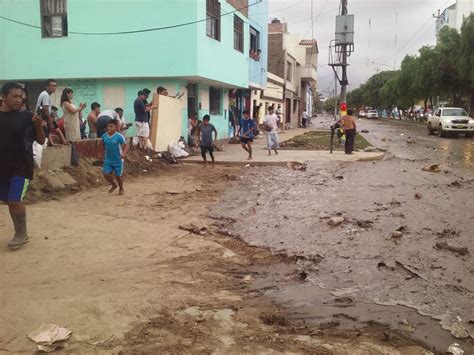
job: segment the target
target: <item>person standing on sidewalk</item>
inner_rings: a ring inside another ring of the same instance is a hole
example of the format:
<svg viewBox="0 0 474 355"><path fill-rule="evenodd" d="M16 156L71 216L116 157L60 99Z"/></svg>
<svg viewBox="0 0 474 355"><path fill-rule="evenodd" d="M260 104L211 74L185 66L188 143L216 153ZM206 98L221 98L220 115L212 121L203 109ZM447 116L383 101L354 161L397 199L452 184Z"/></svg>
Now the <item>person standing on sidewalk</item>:
<svg viewBox="0 0 474 355"><path fill-rule="evenodd" d="M27 110L21 111L24 88L17 83L9 82L2 86L3 109L0 113L0 201L6 202L9 208L10 215L14 225L15 231L14 237L8 244L9 249L14 250L20 249L28 240L26 218L26 209L23 200L28 188L29 182L33 177L33 141L38 142L41 146L46 142L41 117Z"/></svg>
<svg viewBox="0 0 474 355"><path fill-rule="evenodd" d="M273 106L268 107L268 113L265 117L264 122L264 128L266 139L267 145L268 155L271 155L271 150L274 150L276 155L278 155L279 142L278 137L278 116L274 112Z"/></svg>
<svg viewBox="0 0 474 355"><path fill-rule="evenodd" d="M342 118L342 127L343 127L346 139L345 144L345 154L353 154L356 132L356 121L354 116L353 115L353 109L348 109L348 114Z"/></svg>
<svg viewBox="0 0 474 355"><path fill-rule="evenodd" d="M214 125L210 124L210 115L204 115L202 124L199 127L199 135L198 133L199 144L201 148L201 153L205 167L207 164L207 151L212 159L212 164L214 167L215 161L213 153L213 142L217 141L217 137L218 133ZM212 138L213 132L215 133L215 139Z"/></svg>
<svg viewBox="0 0 474 355"><path fill-rule="evenodd" d="M248 153L248 160L252 160L252 144L254 136L255 127L255 123L250 117L249 111L246 109L243 113L243 118L240 124L238 134L240 134L240 140L242 148Z"/></svg>

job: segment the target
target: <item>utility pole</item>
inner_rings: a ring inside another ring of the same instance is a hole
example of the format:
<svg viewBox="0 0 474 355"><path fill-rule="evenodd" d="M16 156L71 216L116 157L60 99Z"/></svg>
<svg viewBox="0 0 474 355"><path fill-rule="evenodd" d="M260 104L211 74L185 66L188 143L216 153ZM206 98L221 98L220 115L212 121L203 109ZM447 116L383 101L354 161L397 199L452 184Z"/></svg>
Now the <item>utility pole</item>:
<svg viewBox="0 0 474 355"><path fill-rule="evenodd" d="M342 45L342 63L341 61L342 67L341 87L340 100L342 102L346 102L347 94L347 87L348 83L347 74L347 44ZM341 15L347 15L348 13L347 4L347 0L341 0Z"/></svg>

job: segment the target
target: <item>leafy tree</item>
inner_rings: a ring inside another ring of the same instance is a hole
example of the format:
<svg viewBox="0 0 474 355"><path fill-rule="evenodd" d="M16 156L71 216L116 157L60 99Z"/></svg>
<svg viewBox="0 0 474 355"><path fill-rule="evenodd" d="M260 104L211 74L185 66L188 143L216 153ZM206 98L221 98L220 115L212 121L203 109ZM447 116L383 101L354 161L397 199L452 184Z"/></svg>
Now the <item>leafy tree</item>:
<svg viewBox="0 0 474 355"><path fill-rule="evenodd" d="M464 22L461 28L460 42L461 42L460 50L460 54L458 63L458 67L463 77L466 82L470 92L470 113L474 118L474 14L471 14Z"/></svg>

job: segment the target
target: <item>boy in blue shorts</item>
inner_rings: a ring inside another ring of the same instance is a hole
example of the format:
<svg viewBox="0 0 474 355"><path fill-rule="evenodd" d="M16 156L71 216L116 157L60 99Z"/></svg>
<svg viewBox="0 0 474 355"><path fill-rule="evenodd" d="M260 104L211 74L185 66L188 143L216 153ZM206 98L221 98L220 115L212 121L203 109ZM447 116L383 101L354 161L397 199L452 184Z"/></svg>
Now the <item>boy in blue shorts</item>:
<svg viewBox="0 0 474 355"><path fill-rule="evenodd" d="M102 142L105 156L103 168L103 174L105 178L111 185L109 192L110 194L119 187L119 195L124 195L123 181L124 159L129 149L129 146L122 134L118 132L118 120L112 118L107 125L107 133L102 136ZM117 182L114 181L114 174Z"/></svg>
<svg viewBox="0 0 474 355"><path fill-rule="evenodd" d="M249 111L245 110L243 113L243 118L240 123L240 127L238 133L240 136L241 145L244 150L248 153L248 160L252 160L252 144L254 137L255 123L250 117Z"/></svg>
<svg viewBox="0 0 474 355"><path fill-rule="evenodd" d="M23 202L30 181L33 177L33 152L32 145L35 140L41 145L45 143L45 135L42 124L42 118L28 110L21 111L24 88L17 83L13 82L7 82L2 87L3 108L0 112L0 201L6 202L15 230L14 238L8 244L9 249L14 250L20 249L28 240L26 217L26 208Z"/></svg>

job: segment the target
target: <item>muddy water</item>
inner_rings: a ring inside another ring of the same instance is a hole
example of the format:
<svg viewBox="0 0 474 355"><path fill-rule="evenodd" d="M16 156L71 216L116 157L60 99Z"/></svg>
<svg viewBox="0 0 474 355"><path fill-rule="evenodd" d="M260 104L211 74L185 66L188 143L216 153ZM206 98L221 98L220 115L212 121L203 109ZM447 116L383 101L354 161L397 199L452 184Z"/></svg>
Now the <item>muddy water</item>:
<svg viewBox="0 0 474 355"><path fill-rule="evenodd" d="M304 257L304 266L310 282L304 284L304 289L290 287L270 292L272 297L310 318L325 316L321 308L327 293L319 290L328 290L333 297L348 297L363 308L350 305L346 309L354 309L357 320L373 320L407 329L408 335L424 340L441 353L453 342L461 343L468 354L474 352L474 305L473 301L474 281L473 244L474 216L474 178L471 151L474 147L471 140L464 138L442 140L424 135L423 127L362 121L360 127L370 129L367 137L377 145L388 150L386 160L374 162L344 163L310 163L306 172L270 167L250 168L242 178L240 186L227 191L222 203L214 208L216 213L237 219L234 230L248 243L288 254ZM446 242L453 246L468 247L471 253L464 255L435 248L436 242ZM472 337L466 340L455 339L448 331L456 325L463 327ZM342 215L346 222L332 228L323 217ZM420 169L428 163L441 163L442 172L437 173L425 172ZM391 233L402 226L404 231L400 238L393 238ZM421 199L414 198L416 193L421 194Z"/></svg>

